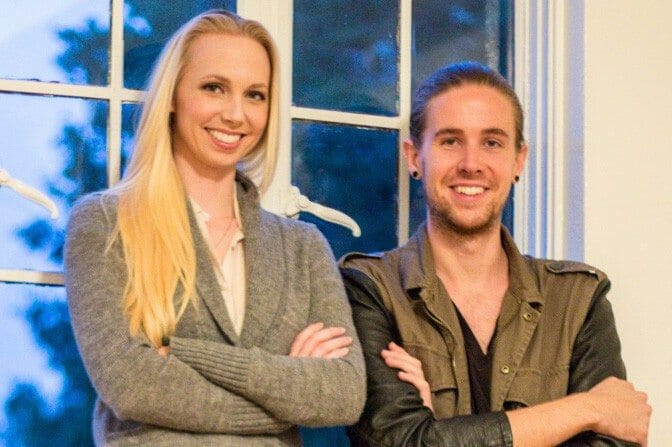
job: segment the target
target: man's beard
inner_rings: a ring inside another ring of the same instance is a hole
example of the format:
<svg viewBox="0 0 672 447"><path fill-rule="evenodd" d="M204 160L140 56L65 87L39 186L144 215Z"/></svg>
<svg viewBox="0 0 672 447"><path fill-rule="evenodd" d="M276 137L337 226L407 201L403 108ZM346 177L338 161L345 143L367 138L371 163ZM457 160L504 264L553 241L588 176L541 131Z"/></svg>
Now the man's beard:
<svg viewBox="0 0 672 447"><path fill-rule="evenodd" d="M489 232L494 227L499 228L501 222L501 218L503 207L499 210L493 209L488 210L488 214L481 219L473 222L463 222L456 214L450 205L445 201L441 201L439 193L430 195L424 187L429 219L438 229L462 236L474 236L480 234Z"/></svg>

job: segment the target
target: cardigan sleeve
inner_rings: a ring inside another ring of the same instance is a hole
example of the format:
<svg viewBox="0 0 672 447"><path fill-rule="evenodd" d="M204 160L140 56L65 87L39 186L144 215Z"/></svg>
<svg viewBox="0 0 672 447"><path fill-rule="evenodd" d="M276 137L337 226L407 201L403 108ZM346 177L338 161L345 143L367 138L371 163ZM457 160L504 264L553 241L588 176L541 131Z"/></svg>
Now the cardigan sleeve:
<svg viewBox="0 0 672 447"><path fill-rule="evenodd" d="M88 374L102 402L111 409L119 420L130 420L183 431L235 434L276 434L288 429L291 425L274 417L265 409L236 393L213 384L192 368L173 356L163 357L142 337L132 337L122 307L122 296L126 275L126 271L119 243L106 250L107 241L113 225L102 195L96 193L81 200L73 209L69 223L65 249L65 282L69 309L77 343Z"/></svg>
<svg viewBox="0 0 672 447"><path fill-rule="evenodd" d="M304 426L321 426L350 424L356 422L365 402L365 371L361 348L352 321L351 311L346 298L344 288L333 257L324 237L315 229L305 230L307 238L302 248L306 250L305 265L295 267L309 269L310 322L322 322L327 326L344 326L347 335L354 339L347 355L339 359L298 358L270 353L257 347L245 348L214 342L176 337L171 337L171 353L190 365L211 381L262 406L278 418Z"/></svg>

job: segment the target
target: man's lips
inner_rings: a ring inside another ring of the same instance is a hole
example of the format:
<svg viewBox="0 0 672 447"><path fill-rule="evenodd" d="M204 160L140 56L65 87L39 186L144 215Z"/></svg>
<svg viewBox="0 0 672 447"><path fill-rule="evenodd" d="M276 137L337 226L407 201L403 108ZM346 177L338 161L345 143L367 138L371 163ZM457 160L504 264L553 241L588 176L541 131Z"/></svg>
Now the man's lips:
<svg viewBox="0 0 672 447"><path fill-rule="evenodd" d="M481 194L485 192L486 188L482 186L464 185L458 185L450 187L459 194L469 196L475 196Z"/></svg>

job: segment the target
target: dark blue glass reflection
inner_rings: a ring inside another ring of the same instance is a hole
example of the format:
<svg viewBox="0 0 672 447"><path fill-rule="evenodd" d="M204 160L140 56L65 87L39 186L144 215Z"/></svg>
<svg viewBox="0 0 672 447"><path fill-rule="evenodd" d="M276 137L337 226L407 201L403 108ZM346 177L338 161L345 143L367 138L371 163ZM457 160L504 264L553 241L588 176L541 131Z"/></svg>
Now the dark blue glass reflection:
<svg viewBox="0 0 672 447"><path fill-rule="evenodd" d="M129 161L134 147L134 140L141 112L142 112L142 104L130 103L126 103L122 105L122 128L121 151L121 165L120 172L122 176Z"/></svg>
<svg viewBox="0 0 672 447"><path fill-rule="evenodd" d="M107 139L108 105L106 101L13 94L0 94L0 137L5 142L0 158L0 166L17 179L45 193L55 204L59 212L59 218L53 221L46 210L24 199L7 188L0 189L0 209L4 216L0 220L0 238L3 242L3 248L0 252L0 268L46 270L61 270L65 228L71 206L77 198L86 193L102 189L107 186Z"/></svg>
<svg viewBox="0 0 672 447"><path fill-rule="evenodd" d="M292 183L300 188L301 192L313 201L346 213L358 223L362 231L361 238L354 238L349 230L337 225L325 222L306 213L301 213L301 220L314 222L328 239L337 257L349 251L369 252L389 249L397 246L397 157L398 135L396 131L301 121L294 121L293 126Z"/></svg>
<svg viewBox="0 0 672 447"><path fill-rule="evenodd" d="M293 102L297 106L392 116L398 114L398 63L399 53L397 36L399 12L399 2L390 0L294 0L293 55L294 59L293 78Z"/></svg>
<svg viewBox="0 0 672 447"><path fill-rule="evenodd" d="M62 446L69 447L93 445L91 419L95 395L79 355L71 326L63 287L48 287L0 283L0 341L0 358L4 362L0 375L0 390L4 400L2 406L4 411L0 417L0 445L13 446Z"/></svg>
<svg viewBox="0 0 672 447"><path fill-rule="evenodd" d="M135 89L144 89L151 69L160 52L167 40L180 26L199 13L211 9L225 9L231 11L236 11L236 0L173 0L169 2L154 0L125 0L126 9L124 31L124 84L126 88Z"/></svg>

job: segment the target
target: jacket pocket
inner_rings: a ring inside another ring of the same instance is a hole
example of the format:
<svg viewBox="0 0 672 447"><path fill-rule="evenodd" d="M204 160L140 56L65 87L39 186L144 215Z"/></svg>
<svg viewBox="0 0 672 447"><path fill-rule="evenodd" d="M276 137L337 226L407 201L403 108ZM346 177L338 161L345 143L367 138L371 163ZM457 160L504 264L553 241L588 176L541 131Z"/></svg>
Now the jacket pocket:
<svg viewBox="0 0 672 447"><path fill-rule="evenodd" d="M438 419L450 417L454 416L457 412L457 384L452 366L452 359L446 352L442 352L423 344L407 344L405 347L409 354L421 361L425 378L429 384L432 395L432 402L434 410L434 416Z"/></svg>
<svg viewBox="0 0 672 447"><path fill-rule="evenodd" d="M540 371L532 369L521 369L516 372L516 375L512 383L504 403L504 410L510 410L523 407L527 407L535 405L544 401L542 379L542 375Z"/></svg>

